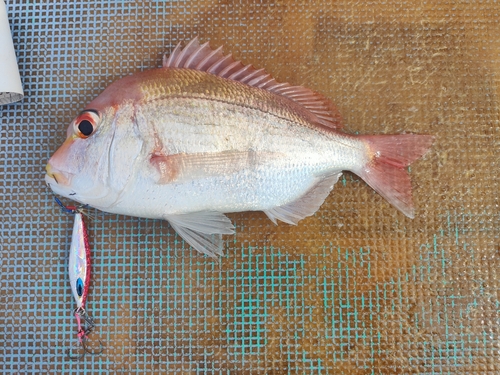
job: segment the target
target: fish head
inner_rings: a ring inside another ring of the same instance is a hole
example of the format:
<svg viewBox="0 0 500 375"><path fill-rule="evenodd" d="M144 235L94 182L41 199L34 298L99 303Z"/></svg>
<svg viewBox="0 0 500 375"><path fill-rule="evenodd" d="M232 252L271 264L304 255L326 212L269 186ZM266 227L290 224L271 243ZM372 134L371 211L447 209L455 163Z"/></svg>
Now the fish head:
<svg viewBox="0 0 500 375"><path fill-rule="evenodd" d="M108 103L101 97L105 91L71 122L67 130L67 136L64 142L49 160L46 169L45 181L55 193L84 204L108 211L116 204L136 170L134 166L137 162L142 146L142 139L135 121L135 106L133 101L123 101L119 103Z"/></svg>

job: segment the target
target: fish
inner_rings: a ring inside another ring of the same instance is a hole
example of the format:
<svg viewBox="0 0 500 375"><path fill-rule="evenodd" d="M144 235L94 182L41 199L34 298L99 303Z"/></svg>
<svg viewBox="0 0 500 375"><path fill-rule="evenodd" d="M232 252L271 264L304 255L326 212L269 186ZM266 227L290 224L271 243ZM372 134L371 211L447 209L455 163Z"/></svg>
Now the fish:
<svg viewBox="0 0 500 375"><path fill-rule="evenodd" d="M222 255L222 235L234 234L234 228L226 213L249 211L263 211L276 225L278 220L293 225L316 212L323 203L344 171L355 173L397 209L410 218L414 217L410 176L406 168L431 148L433 135L406 134L390 135L352 135L343 129L342 117L333 102L321 94L307 88L279 82L263 69L244 64L223 53L222 47L214 49L207 42L202 45L196 37L185 46L177 45L170 55L164 54L162 67L138 72L115 81L85 107L68 126L66 139L49 160L46 167L45 181L55 193L106 212L168 221L173 229L196 250L213 257Z"/></svg>

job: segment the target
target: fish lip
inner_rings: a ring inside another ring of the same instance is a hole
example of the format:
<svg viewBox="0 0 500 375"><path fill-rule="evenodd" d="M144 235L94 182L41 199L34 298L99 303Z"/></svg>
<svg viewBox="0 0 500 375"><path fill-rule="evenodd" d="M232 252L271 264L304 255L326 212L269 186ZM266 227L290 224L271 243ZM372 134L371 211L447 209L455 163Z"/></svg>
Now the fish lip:
<svg viewBox="0 0 500 375"><path fill-rule="evenodd" d="M56 180L55 180L53 176L52 176L47 173L45 175L45 181L47 185L47 186L52 187L54 185L58 185ZM52 185L51 185L54 181L56 183Z"/></svg>
<svg viewBox="0 0 500 375"><path fill-rule="evenodd" d="M72 175L67 173L63 173L63 172L55 168L49 163L46 166L46 182L48 177L49 178L53 180L56 184L60 186L69 187Z"/></svg>
<svg viewBox="0 0 500 375"><path fill-rule="evenodd" d="M53 191L55 186L57 188L59 185L56 180L55 180L53 176L52 176L47 173L45 175L45 182L49 188L51 188Z"/></svg>

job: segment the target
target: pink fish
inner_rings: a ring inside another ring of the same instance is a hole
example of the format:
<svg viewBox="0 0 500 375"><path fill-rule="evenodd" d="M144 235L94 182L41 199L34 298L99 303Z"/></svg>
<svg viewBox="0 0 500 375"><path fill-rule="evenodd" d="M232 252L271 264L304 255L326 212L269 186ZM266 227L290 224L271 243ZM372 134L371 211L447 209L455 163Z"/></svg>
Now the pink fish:
<svg viewBox="0 0 500 375"><path fill-rule="evenodd" d="M275 223L279 220L292 224L316 212L330 192L344 170L352 171L363 179L376 191L407 216L414 217L410 179L405 168L430 148L433 138L428 135L352 135L342 132L341 120L333 104L324 96L306 88L278 82L262 69L256 69L224 55L221 48L214 50L206 43L201 45L195 38L183 50L178 45L169 57L164 57L162 68L137 73L114 82L86 107L68 127L66 141L49 160L45 179L54 192L107 212L143 217L165 219L195 249L212 256L222 253L222 234L233 234L233 225L223 213L262 210Z"/></svg>

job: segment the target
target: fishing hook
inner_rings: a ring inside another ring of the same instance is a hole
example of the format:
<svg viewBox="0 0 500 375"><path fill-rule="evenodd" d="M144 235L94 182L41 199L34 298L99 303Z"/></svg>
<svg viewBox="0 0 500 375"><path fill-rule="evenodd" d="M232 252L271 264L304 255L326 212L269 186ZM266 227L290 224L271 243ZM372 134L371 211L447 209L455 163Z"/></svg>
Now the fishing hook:
<svg viewBox="0 0 500 375"><path fill-rule="evenodd" d="M90 350L87 345L88 338L86 337L80 341L79 345L81 346L82 350L81 349L81 354L77 355L73 355L71 354L71 350L69 347L66 351L66 354L69 359L74 361L83 359L86 354L93 355L100 355L104 350L104 345L103 345L101 340L99 340L99 344L100 346L99 350Z"/></svg>
<svg viewBox="0 0 500 375"><path fill-rule="evenodd" d="M88 340L88 336L91 332L95 325L94 320L86 313L85 309L81 308L76 308L74 312L75 317L77 321L78 327L78 332L77 334L80 346L83 348L82 353L78 355L71 355L71 350L69 347L66 351L67 356L71 360L79 360L83 358L86 354L95 355L101 354L104 350L104 346L101 340L99 340L99 350L92 350L88 348L87 344ZM87 326L82 326L82 318L86 325Z"/></svg>
<svg viewBox="0 0 500 375"><path fill-rule="evenodd" d="M103 345L101 340L99 340L99 344L100 346L99 350L90 350L87 345L88 338L84 338L86 339L81 340L79 344L81 346L82 350L81 349L81 354L77 355L73 355L71 354L71 350L69 347L66 351L66 354L69 359L74 361L83 359L86 354L93 355L97 355L101 354L104 350L104 345Z"/></svg>

